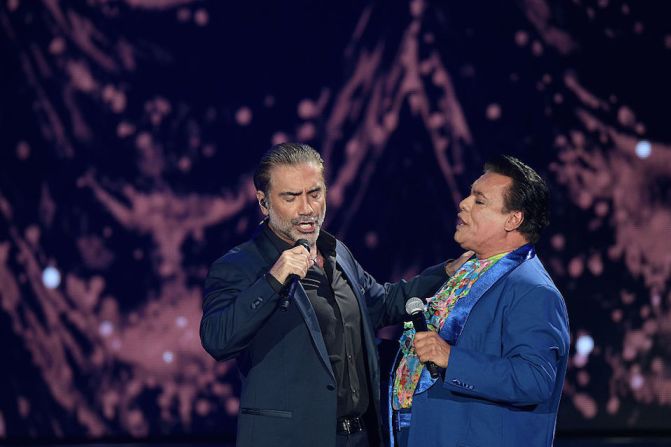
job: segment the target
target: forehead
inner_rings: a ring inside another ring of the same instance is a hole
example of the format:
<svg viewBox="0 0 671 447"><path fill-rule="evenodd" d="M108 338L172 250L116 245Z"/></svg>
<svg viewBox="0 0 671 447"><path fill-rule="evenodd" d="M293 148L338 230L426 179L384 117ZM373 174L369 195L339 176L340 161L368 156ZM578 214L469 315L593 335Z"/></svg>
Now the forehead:
<svg viewBox="0 0 671 447"><path fill-rule="evenodd" d="M270 176L270 189L277 192L288 191L300 191L317 186L323 185L324 181L321 167L313 163L303 163L296 165L278 165L271 168L269 172Z"/></svg>
<svg viewBox="0 0 671 447"><path fill-rule="evenodd" d="M490 172L486 172L472 184L472 189L474 193L481 193L490 198L502 198L507 190L512 184L512 178L496 173Z"/></svg>

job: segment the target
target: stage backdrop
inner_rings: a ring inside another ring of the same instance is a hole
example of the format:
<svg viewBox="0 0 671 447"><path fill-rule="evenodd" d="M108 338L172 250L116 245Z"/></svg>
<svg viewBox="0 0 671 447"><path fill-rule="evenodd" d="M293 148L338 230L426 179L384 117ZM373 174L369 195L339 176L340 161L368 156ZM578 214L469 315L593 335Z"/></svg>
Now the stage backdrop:
<svg viewBox="0 0 671 447"><path fill-rule="evenodd" d="M558 423L559 434L577 430L642 432L668 429L671 406L671 129L669 125L671 33L668 2L519 0L515 2L423 1L318 2L146 0L37 1L3 0L0 9L0 332L0 438L7 440L177 436L233 438L239 388L234 362L216 364L201 348L198 335L202 286L210 262L250 236L260 220L250 175L260 155L275 142L303 141L319 149L328 165L328 207L326 228L347 242L359 260L379 280L396 280L461 252L452 239L458 204L490 155L506 152L518 156L536 168L552 185L553 222L537 249L566 299L571 321L572 353Z"/></svg>

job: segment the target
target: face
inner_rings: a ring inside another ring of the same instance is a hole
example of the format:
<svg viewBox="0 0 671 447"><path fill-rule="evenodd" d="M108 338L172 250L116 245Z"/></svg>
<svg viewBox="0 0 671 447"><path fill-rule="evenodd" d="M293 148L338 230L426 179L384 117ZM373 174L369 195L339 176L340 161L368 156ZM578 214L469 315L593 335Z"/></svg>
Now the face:
<svg viewBox="0 0 671 447"><path fill-rule="evenodd" d="M512 249L511 242L519 235L510 235L521 223L521 215L519 211L508 212L504 211L504 194L512 184L512 179L496 173L486 172L472 186L470 195L460 202L458 220L454 238L461 247L468 250L473 250L479 258L486 258Z"/></svg>
<svg viewBox="0 0 671 447"><path fill-rule="evenodd" d="M322 170L315 163L305 163L297 165L281 165L273 167L270 172L270 181L268 197L261 191L257 191L257 197L260 203L265 199L267 207L261 206L262 213L269 218L269 226L283 240L293 245L299 239L307 239L312 247L315 243L324 220L326 208L325 196L326 190Z"/></svg>

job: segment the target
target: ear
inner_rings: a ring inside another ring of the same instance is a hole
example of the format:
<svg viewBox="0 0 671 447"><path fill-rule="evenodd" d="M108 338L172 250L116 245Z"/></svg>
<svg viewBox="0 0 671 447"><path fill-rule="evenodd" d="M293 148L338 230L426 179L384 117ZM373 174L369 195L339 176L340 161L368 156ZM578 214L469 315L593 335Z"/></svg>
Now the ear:
<svg viewBox="0 0 671 447"><path fill-rule="evenodd" d="M524 221L524 215L522 211L511 211L504 225L505 230L509 232L517 230Z"/></svg>
<svg viewBox="0 0 671 447"><path fill-rule="evenodd" d="M268 216L269 212L268 213L267 200L265 194L261 191L257 191L256 193L256 197L260 207L261 211L264 216Z"/></svg>

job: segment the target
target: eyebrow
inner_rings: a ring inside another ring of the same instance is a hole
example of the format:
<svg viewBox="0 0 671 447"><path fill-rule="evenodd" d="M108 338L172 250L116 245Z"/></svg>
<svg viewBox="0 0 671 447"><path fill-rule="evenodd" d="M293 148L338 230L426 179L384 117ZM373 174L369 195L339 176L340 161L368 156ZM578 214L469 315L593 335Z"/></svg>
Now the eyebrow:
<svg viewBox="0 0 671 447"><path fill-rule="evenodd" d="M489 199L488 198L485 194L480 191L476 190L473 189L473 186L471 186L471 194L482 197L482 198L487 199Z"/></svg>
<svg viewBox="0 0 671 447"><path fill-rule="evenodd" d="M285 196L296 197L302 195L302 192L285 191L278 194L281 196ZM316 186L307 191L307 194L309 194L323 190L322 186Z"/></svg>
<svg viewBox="0 0 671 447"><path fill-rule="evenodd" d="M278 194L281 196L290 196L292 197L299 196L303 193L299 192L285 191L287 192L282 192Z"/></svg>

